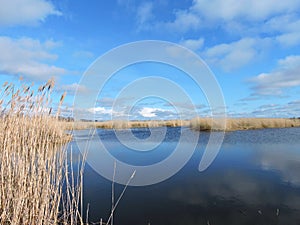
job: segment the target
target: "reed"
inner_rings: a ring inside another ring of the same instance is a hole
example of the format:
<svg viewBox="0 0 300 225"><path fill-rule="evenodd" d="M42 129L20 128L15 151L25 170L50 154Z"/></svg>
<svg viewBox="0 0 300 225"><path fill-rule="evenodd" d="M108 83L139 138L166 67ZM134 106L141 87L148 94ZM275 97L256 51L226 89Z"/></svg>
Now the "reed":
<svg viewBox="0 0 300 225"><path fill-rule="evenodd" d="M190 126L190 121L188 120L162 120L140 121L130 121L114 120L110 120L112 121L92 122L85 122L81 121L71 122L60 122L68 129L77 129L79 130L93 128L114 129L124 129L137 128L158 127L165 127L163 126L172 127Z"/></svg>
<svg viewBox="0 0 300 225"><path fill-rule="evenodd" d="M192 118L190 125L191 129L198 130L209 131L214 129L217 130L223 130L227 131L242 130L256 129L273 128L281 128L300 127L300 119L282 118L227 118L226 121L226 125L224 130L220 124L217 124L221 122L221 119L217 119L213 120L212 118L194 118L193 120ZM213 123L215 123L214 125L213 127Z"/></svg>
<svg viewBox="0 0 300 225"><path fill-rule="evenodd" d="M80 129L98 128L107 129L122 129L156 127L183 127L181 126L189 127L194 130L200 130L204 131L219 130L231 131L238 130L261 129L266 128L279 128L300 127L300 119L284 118L228 118L224 119L218 118L198 118L200 117L189 120L162 120L140 121L125 121L117 120L113 121L91 122L76 121L74 122L61 122L63 127L67 129Z"/></svg>
<svg viewBox="0 0 300 225"><path fill-rule="evenodd" d="M1 88L0 109L1 109L0 126L1 131L0 136L0 224L29 224L33 225L40 224L83 224L79 211L80 205L80 196L82 185L80 181L76 183L77 178L82 176L82 166L78 175L74 174L66 153L66 143L71 138L64 133L65 128L58 120L58 113L54 116L52 115L51 102L51 96L54 84L52 79L35 91L31 89L34 87L23 84L20 88L16 89L14 85L6 82ZM59 103L61 106L64 96L64 94Z"/></svg>

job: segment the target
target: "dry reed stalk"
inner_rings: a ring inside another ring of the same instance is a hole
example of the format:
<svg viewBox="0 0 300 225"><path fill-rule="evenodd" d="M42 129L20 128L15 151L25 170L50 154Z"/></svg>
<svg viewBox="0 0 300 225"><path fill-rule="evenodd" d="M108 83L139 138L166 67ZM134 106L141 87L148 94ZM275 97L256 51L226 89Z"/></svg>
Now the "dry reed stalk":
<svg viewBox="0 0 300 225"><path fill-rule="evenodd" d="M66 155L66 135L63 128L57 118L51 116L51 95L55 81L51 80L46 84L39 87L38 91L33 91L31 86L22 85L17 91L13 84L5 83L2 87L0 92L1 102L0 107L1 111L0 124L1 133L0 134L0 224L28 224L32 225L41 224L83 224L78 210L81 182L74 182L75 178L73 173L71 179L68 172L73 171L68 165L69 161ZM65 199L65 193L70 196ZM64 190L64 182L66 185L66 190Z"/></svg>

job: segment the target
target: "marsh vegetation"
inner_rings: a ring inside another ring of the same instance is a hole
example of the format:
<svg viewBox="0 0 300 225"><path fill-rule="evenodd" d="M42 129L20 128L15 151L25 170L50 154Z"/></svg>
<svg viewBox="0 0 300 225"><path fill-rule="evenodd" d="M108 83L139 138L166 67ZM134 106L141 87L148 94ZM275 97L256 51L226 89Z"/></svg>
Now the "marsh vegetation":
<svg viewBox="0 0 300 225"><path fill-rule="evenodd" d="M54 84L52 79L38 89L34 91L32 86L22 85L19 89L12 84L6 83L1 87L0 150L0 224L83 224L79 211L80 207L81 182L82 170L75 174L68 159L67 154L66 142L70 140L69 136L65 134L65 129L57 118L58 115L53 115L51 107L51 96ZM63 95L58 104L61 105L64 97Z"/></svg>
<svg viewBox="0 0 300 225"><path fill-rule="evenodd" d="M62 122L64 127L68 129L87 129L91 128L114 129L125 129L136 128L159 127L179 127L183 126L185 127L189 127L194 130L208 131L215 130L223 130L227 131L242 130L261 129L268 128L279 128L300 127L300 118L228 118L224 119L216 118L215 119L203 117L203 118L198 117L190 120L156 120L130 121L126 121L116 120L96 122L88 121L90 122L82 121Z"/></svg>
<svg viewBox="0 0 300 225"><path fill-rule="evenodd" d="M205 131L216 130L223 130L225 127L225 131L244 130L260 129L271 128L281 128L300 127L300 119L294 118L295 119L289 118L226 118L225 121L218 119L214 120L210 118L195 118L190 121L190 127L195 130L201 130ZM225 126L222 125L223 122L225 122Z"/></svg>

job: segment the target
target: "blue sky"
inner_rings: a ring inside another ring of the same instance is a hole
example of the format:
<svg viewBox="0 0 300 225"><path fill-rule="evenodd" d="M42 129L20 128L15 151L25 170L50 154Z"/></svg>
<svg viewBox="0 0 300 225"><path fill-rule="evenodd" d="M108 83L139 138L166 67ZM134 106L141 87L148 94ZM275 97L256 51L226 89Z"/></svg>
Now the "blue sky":
<svg viewBox="0 0 300 225"><path fill-rule="evenodd" d="M226 0L189 0L175 1L165 0L145 1L125 0L109 1L57 0L53 1L37 0L0 0L0 82L17 81L21 74L27 82L43 83L54 75L56 82L56 96L65 91L69 94L66 100L69 110L65 110L66 115L71 115L72 103L76 89L83 91L89 89L79 85L81 77L86 69L100 56L115 47L131 42L145 40L160 40L172 42L182 45L192 50L204 60L215 75L223 91L229 117L300 117L300 0L246 0L242 1ZM200 116L208 116L210 111L204 95L182 72L159 65L146 64L129 67L114 75L102 91L93 109L84 109L88 118L107 119L114 111L110 108L119 91L130 82L138 78L153 75L166 77L179 84L187 91L196 106L197 112ZM132 108L130 118L135 119L167 119L176 118L176 113L170 104L159 98L148 98L141 101ZM185 117L189 118L190 106L182 104L186 109Z"/></svg>

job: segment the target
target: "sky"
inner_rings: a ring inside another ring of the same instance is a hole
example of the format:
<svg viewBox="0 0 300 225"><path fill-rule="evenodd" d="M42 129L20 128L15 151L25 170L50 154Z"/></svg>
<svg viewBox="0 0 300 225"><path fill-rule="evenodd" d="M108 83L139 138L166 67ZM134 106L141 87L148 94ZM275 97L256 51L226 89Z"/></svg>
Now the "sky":
<svg viewBox="0 0 300 225"><path fill-rule="evenodd" d="M53 76L56 81L54 97L58 98L65 90L67 94L65 102L66 107L63 112L67 116L72 116L72 108L77 94L89 91L89 87L81 84L82 76L99 57L119 46L138 41L151 40L166 41L181 45L189 49L202 59L216 78L224 97L227 115L231 117L300 117L300 0L245 0L241 1L227 0L183 0L179 1L163 0L118 0L114 1L94 0L85 1L57 0L0 0L0 84L6 81L15 82L17 86L21 75L25 82L39 84L44 83ZM159 76L178 84L190 97L193 107L187 102L179 99L176 103L182 110L181 118L188 119L195 115L190 111L194 108L199 116L210 116L211 110L206 95L190 77L182 71L165 64L144 62L126 67L114 74L99 91L92 107L81 109L85 117L101 120L109 119L113 115L121 115L123 110L128 111L130 119L173 119L179 117L173 102L168 102L166 99L152 96L140 100L129 106L124 96L119 102L123 107L116 109L112 107L122 89L138 79L153 76Z"/></svg>

